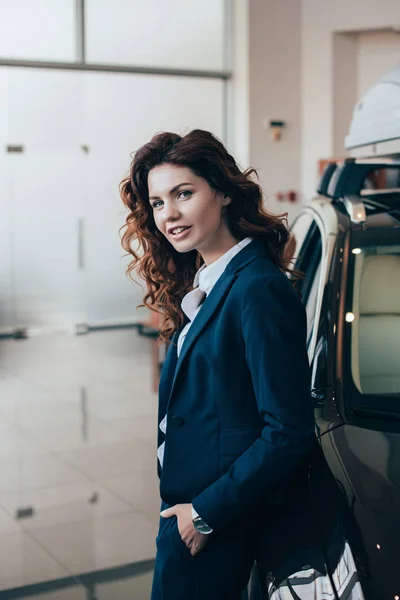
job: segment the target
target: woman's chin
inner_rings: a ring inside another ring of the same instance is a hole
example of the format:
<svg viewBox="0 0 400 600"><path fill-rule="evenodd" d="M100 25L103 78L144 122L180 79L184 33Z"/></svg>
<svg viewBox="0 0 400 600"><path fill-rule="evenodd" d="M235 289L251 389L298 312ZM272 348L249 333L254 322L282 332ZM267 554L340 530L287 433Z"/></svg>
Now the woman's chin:
<svg viewBox="0 0 400 600"><path fill-rule="evenodd" d="M171 242L175 250L180 253L187 253L193 251L191 250L196 250L195 245L194 247L193 242L185 241L187 240L183 240L180 242L173 243Z"/></svg>
<svg viewBox="0 0 400 600"><path fill-rule="evenodd" d="M174 246L175 250L180 253L186 253L190 252L196 249L190 245L188 245L185 247L182 246L184 245L178 245Z"/></svg>

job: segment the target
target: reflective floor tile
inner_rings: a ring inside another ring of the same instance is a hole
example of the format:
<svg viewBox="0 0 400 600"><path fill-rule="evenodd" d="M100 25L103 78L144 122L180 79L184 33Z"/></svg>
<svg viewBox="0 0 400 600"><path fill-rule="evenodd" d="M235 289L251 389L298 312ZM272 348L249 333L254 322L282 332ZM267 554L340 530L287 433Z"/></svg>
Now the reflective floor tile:
<svg viewBox="0 0 400 600"><path fill-rule="evenodd" d="M127 415L125 418L109 418L108 423L119 431L122 439L129 439L133 441L140 440L144 440L151 444L156 448L157 438L156 440L157 432L157 417L153 414L143 414L132 417Z"/></svg>
<svg viewBox="0 0 400 600"><path fill-rule="evenodd" d="M141 367L131 363L129 371L130 375L128 379L133 385L134 389L128 389L121 383L125 383L126 378L126 374L114 383L110 383L105 380L102 372L92 376L88 375L86 379L87 397L94 401L100 401L105 400L111 403L120 401L135 402L140 398L142 394L147 394L151 391L148 382L141 374Z"/></svg>
<svg viewBox="0 0 400 600"><path fill-rule="evenodd" d="M1 415L0 416L0 434L6 433L13 434L17 433L18 429L11 423Z"/></svg>
<svg viewBox="0 0 400 600"><path fill-rule="evenodd" d="M51 394L41 386L25 380L18 376L10 372L6 376L0 377L0 396L1 400L0 405L0 411L4 410L15 402L25 402L44 403L50 401L52 398Z"/></svg>
<svg viewBox="0 0 400 600"><path fill-rule="evenodd" d="M156 550L155 541L157 530L143 515L136 513L125 513L120 515L113 515L106 518L39 529L32 530L31 534L36 539L58 560L70 571L77 574L131 563L154 558Z"/></svg>
<svg viewBox="0 0 400 600"><path fill-rule="evenodd" d="M0 590L4 590L25 585L69 576L68 571L62 566L34 540L26 533L18 533L8 535L0 536Z"/></svg>
<svg viewBox="0 0 400 600"><path fill-rule="evenodd" d="M108 355L104 357L97 357L96 364L92 365L93 379L95 374L100 375L102 380L109 385L116 387L122 383L130 385L133 383L137 389L148 389L149 379L149 375L151 375L151 368L148 359L143 360L143 358L139 356L130 357L129 365L122 364L120 359L114 359ZM132 376L133 372L135 376L133 380ZM90 378L90 370L88 375Z"/></svg>
<svg viewBox="0 0 400 600"><path fill-rule="evenodd" d="M116 419L129 418L133 420L137 418L143 420L150 417L153 428L153 435L156 428L155 403L149 392L138 393L137 389L134 393L130 393L131 398L123 400L119 400L112 397L108 399L94 397L88 391L88 405L87 409L89 413L106 420L112 420ZM124 393L128 396L127 392Z"/></svg>
<svg viewBox="0 0 400 600"><path fill-rule="evenodd" d="M153 571L138 575L131 578L96 585L96 596L97 600L149 600L152 585Z"/></svg>
<svg viewBox="0 0 400 600"><path fill-rule="evenodd" d="M47 456L51 453L48 448L25 433L15 430L14 432L6 431L1 433L0 438L0 461L9 459L12 460L23 458L31 458L37 456Z"/></svg>
<svg viewBox="0 0 400 600"><path fill-rule="evenodd" d="M16 533L21 533L22 530L17 521L7 511L0 507L0 536L5 534Z"/></svg>
<svg viewBox="0 0 400 600"><path fill-rule="evenodd" d="M75 483L83 482L87 481L84 475L77 469L56 456L46 456L27 459L0 461L0 499L2 492L10 491L14 491L53 486L58 484Z"/></svg>
<svg viewBox="0 0 400 600"><path fill-rule="evenodd" d="M82 425L82 411L81 406L77 399L74 403L60 402L54 400L53 402L44 404L20 404L6 416L21 431L31 432L38 428L45 429L50 429L60 424L72 427Z"/></svg>
<svg viewBox="0 0 400 600"><path fill-rule="evenodd" d="M33 597L33 600L88 600L88 591L82 586L78 585L76 586L69 586L59 590L36 594L38 593L35 592L34 596L28 595L24 596L24 600L29 600L27 599Z"/></svg>
<svg viewBox="0 0 400 600"><path fill-rule="evenodd" d="M63 458L89 476L99 480L103 478L124 473L131 473L137 470L147 470L155 463L156 457L154 445L144 441L137 440L117 443L111 445L103 446L83 447L77 450L60 454Z"/></svg>
<svg viewBox="0 0 400 600"><path fill-rule="evenodd" d="M0 571L1 589L62 579L51 583L51 591L34 596L46 600L80 600L91 592L78 585L62 589L69 574L96 572L102 582L93 588L102 600L124 598L148 598L148 575L127 576L125 564L131 574L132 564L154 558L159 508L158 482L156 468L157 397L152 391L151 343L131 330L95 332L87 336L63 335L43 335L20 341L10 340L1 343L2 363L0 370L0 557L5 555L4 539L9 541L11 568L3 562ZM114 575L122 566L122 579L105 583L99 571L111 568ZM13 519L19 509L26 512L23 518Z"/></svg>
<svg viewBox="0 0 400 600"><path fill-rule="evenodd" d="M136 510L142 512L156 527L158 524L161 501L159 491L159 480L155 469L151 470L131 472L128 476L121 476L101 479L101 484L123 500L130 503Z"/></svg>
<svg viewBox="0 0 400 600"><path fill-rule="evenodd" d="M23 529L28 530L60 524L102 518L108 515L132 511L132 506L96 482L89 481L81 484L71 484L49 488L36 489L19 492L0 493L0 505L4 507L10 515L17 515L18 510L27 510L32 509L32 515L20 518L17 522Z"/></svg>
<svg viewBox="0 0 400 600"><path fill-rule="evenodd" d="M92 446L103 446L125 441L132 441L133 437L130 431L125 427L119 427L112 421L106 421L92 415L88 415L82 422L67 426L60 423L50 429L36 428L29 432L32 437L39 440L43 440L43 444L54 452L59 453L75 450Z"/></svg>

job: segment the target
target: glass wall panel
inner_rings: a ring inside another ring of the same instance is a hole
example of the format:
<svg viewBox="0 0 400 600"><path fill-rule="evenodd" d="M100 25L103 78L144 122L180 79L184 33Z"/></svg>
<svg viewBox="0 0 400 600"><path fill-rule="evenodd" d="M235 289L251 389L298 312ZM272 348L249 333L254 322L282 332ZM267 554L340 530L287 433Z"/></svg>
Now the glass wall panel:
<svg viewBox="0 0 400 600"><path fill-rule="evenodd" d="M79 212L81 189L77 156L52 152L46 154L32 153L10 156L7 171L12 182L11 186L12 262L15 302L15 317L17 327L74 329L75 325L84 321L83 300L83 273L79 263Z"/></svg>
<svg viewBox="0 0 400 600"><path fill-rule="evenodd" d="M5 68L2 78L1 102L4 176L6 182L6 197L4 201L8 208L7 232L10 239L13 289L14 326L24 328L73 327L84 320L82 294L83 271L80 262L80 216L82 190L80 137L82 132L79 87L81 73ZM20 152L7 152L8 146L20 148ZM2 260L2 269L7 263Z"/></svg>
<svg viewBox="0 0 400 600"><path fill-rule="evenodd" d="M155 67L219 70L224 68L224 0L204 0L197 2L181 0L86 0L86 54L88 62L120 64Z"/></svg>
<svg viewBox="0 0 400 600"><path fill-rule="evenodd" d="M6 81L7 69L0 69L0 336L10 332L13 326L13 319L11 253L11 242L9 194L9 180L6 170L6 156L5 152L6 146L6 105L7 99L4 93Z"/></svg>
<svg viewBox="0 0 400 600"><path fill-rule="evenodd" d="M11 246L10 215L8 181L5 170L5 162L2 155L0 158L0 335L10 333L14 323L13 312L13 297L12 280L11 257Z"/></svg>
<svg viewBox="0 0 400 600"><path fill-rule="evenodd" d="M20 327L72 327L81 322L91 326L125 324L137 321L143 315L135 309L144 297L141 288L132 284L125 275L128 258L121 247L119 229L125 222L124 208L119 196L118 184L128 171L132 152L151 138L156 131L167 130L182 133L199 126L223 137L223 82L215 79L104 73L89 73L17 68L5 70L1 99L4 147L11 145L24 149L19 153L4 153L5 167L2 185L7 189L3 210L5 227L2 245L10 244L8 252L4 249L1 267L5 282L13 280L14 300L13 309L14 325ZM3 296L7 297L7 284L3 283Z"/></svg>
<svg viewBox="0 0 400 600"><path fill-rule="evenodd" d="M26 152L36 152L45 153L50 151L65 152L71 151L76 152L80 149L82 130L82 91L84 72L23 68L4 68L3 87L0 92L0 96L4 105L4 130L7 144L23 145Z"/></svg>
<svg viewBox="0 0 400 600"><path fill-rule="evenodd" d="M138 318L136 307L142 300L142 290L129 283L123 272L128 262L121 247L118 230L125 221L124 211L118 192L118 184L128 171L132 152L145 143L157 132L162 130L183 133L197 127L209 129L219 136L223 136L223 83L218 80L178 77L89 73L85 76L84 99L84 138L90 150L85 157L85 220L87 300L87 314L89 324L129 322Z"/></svg>
<svg viewBox="0 0 400 600"><path fill-rule="evenodd" d="M68 61L73 62L76 58L76 51L75 0L0 0L0 58L12 59Z"/></svg>

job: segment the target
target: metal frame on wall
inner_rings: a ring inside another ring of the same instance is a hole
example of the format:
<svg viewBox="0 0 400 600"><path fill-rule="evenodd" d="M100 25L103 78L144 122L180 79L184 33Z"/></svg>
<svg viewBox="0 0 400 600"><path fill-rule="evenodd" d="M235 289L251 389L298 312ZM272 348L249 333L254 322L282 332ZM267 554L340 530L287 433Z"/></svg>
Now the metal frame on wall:
<svg viewBox="0 0 400 600"><path fill-rule="evenodd" d="M230 33L231 9L230 10L231 0L225 0L224 7L224 30L223 34L224 56L224 69L217 70L186 69L155 67L133 66L114 64L90 63L86 63L85 16L85 0L76 0L76 50L77 60L73 62L11 59L0 58L0 66L13 67L21 67L66 70L106 72L117 73L147 74L156 75L191 77L219 79L225 81L229 81L232 77L232 73L228 66L231 62L230 57L231 37Z"/></svg>

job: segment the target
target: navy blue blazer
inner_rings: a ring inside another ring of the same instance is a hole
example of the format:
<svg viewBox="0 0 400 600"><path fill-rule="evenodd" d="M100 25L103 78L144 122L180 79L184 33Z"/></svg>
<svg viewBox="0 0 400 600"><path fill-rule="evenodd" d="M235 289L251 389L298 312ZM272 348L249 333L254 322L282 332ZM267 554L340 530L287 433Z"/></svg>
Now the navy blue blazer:
<svg viewBox="0 0 400 600"><path fill-rule="evenodd" d="M167 412L167 427L163 469L159 469L161 498L169 504L192 503L195 509L214 530L221 530L240 518L282 498L299 465L315 443L313 413L310 396L310 373L306 347L306 314L302 303L289 280L270 260L266 246L260 238L256 238L232 259L206 299L189 330L178 360L176 343L181 329L174 334L162 370L159 388L159 424ZM164 435L159 429L158 446L165 440Z"/></svg>

